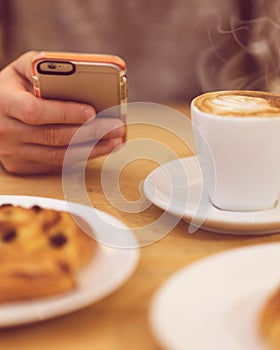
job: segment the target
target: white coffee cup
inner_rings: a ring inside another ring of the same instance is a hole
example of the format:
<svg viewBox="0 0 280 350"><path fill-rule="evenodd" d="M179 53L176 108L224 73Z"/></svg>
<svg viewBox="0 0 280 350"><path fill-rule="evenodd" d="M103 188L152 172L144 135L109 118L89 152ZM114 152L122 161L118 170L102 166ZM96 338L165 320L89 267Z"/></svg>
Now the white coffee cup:
<svg viewBox="0 0 280 350"><path fill-rule="evenodd" d="M203 180L206 186L212 204L219 209L237 211L251 211L264 210L274 207L277 202L280 191L280 96L270 93L251 91L234 91L230 90L207 93L199 96L192 101L191 108L194 136L197 149L197 153L203 176Z"/></svg>

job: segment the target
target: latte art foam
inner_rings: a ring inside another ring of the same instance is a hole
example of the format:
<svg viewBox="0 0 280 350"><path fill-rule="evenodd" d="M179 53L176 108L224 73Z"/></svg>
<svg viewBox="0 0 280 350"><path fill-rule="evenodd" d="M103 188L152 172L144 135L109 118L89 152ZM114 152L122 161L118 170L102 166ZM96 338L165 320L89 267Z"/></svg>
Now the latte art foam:
<svg viewBox="0 0 280 350"><path fill-rule="evenodd" d="M195 99L195 104L197 108L204 112L205 112L221 116L238 116L242 117L249 116L257 117L276 116L280 116L280 96L273 94L263 92L251 91L223 91L221 92L215 92L202 95Z"/></svg>
<svg viewBox="0 0 280 350"><path fill-rule="evenodd" d="M268 101L262 98L245 96L238 96L235 95L231 96L220 96L216 98L209 102L213 105L213 108L217 109L222 112L229 112L233 110L238 113L247 112L257 112L261 110L271 108L271 107L268 102Z"/></svg>

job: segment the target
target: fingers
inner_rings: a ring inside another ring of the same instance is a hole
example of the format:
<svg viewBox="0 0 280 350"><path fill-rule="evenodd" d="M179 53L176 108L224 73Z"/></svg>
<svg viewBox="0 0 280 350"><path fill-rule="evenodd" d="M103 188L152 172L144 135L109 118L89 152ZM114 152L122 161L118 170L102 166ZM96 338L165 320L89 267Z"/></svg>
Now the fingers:
<svg viewBox="0 0 280 350"><path fill-rule="evenodd" d="M115 138L113 139L107 139L101 140L94 144L90 143L73 145L71 148L63 147L56 147L40 146L34 147L29 145L25 145L25 147L22 147L22 151L25 155L28 154L31 159L38 162L42 161L46 164L58 167L62 167L65 157L67 151L68 153L68 159L73 163L83 161L101 156L109 153L115 150L123 142L121 138Z"/></svg>
<svg viewBox="0 0 280 350"><path fill-rule="evenodd" d="M81 126L79 125L56 125L33 127L29 136L26 132L23 135L22 142L52 146L63 146L67 145L71 142L78 143L82 143L95 140L124 137L125 133L125 127L120 120L111 118L97 118Z"/></svg>
<svg viewBox="0 0 280 350"><path fill-rule="evenodd" d="M58 170L62 168L66 153L68 151L68 161L72 163L94 158L107 154L117 149L123 142L122 138L117 138L113 139L105 139L98 142L93 146L92 143L88 144L76 145L70 148L65 147L37 146L26 144L17 149L16 153L11 150L6 150L6 152L2 153L1 159L4 167L9 173L19 174L38 173L48 171Z"/></svg>
<svg viewBox="0 0 280 350"><path fill-rule="evenodd" d="M8 90L1 94L1 100L7 116L17 119L29 125L65 124L82 124L95 115L95 111L94 108L88 105L75 102L50 100L37 98L28 92L22 91L13 94Z"/></svg>
<svg viewBox="0 0 280 350"><path fill-rule="evenodd" d="M7 119L4 124L0 123L0 146L13 142L18 143L25 143L37 145L56 146L65 146L72 142L77 143L81 143L94 140L113 138L124 137L125 133L125 127L121 121L121 120L113 118L94 118L87 123L81 126L79 125L59 125L55 124L49 125L31 126L11 118L5 118Z"/></svg>
<svg viewBox="0 0 280 350"><path fill-rule="evenodd" d="M0 158L4 167L9 173L18 174L43 173L61 170L66 152L67 151L71 153L67 160L73 162L94 158L111 152L123 142L125 132L125 128L120 120L111 118L97 118L84 127L73 125L69 125L31 126L10 118L6 118L9 120L5 123L5 128L0 129ZM71 150L67 148L71 141ZM74 138L74 143L72 139L77 134L80 136Z"/></svg>

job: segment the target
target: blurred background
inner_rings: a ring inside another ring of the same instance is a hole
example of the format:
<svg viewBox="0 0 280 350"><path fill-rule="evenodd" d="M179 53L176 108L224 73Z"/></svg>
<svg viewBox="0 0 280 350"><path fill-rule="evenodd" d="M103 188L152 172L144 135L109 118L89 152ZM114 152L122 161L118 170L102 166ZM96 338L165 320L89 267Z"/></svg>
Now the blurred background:
<svg viewBox="0 0 280 350"><path fill-rule="evenodd" d="M1 68L27 50L75 51L97 53L109 53L118 55L127 61L129 85L129 101L162 102L177 102L188 101L199 93L212 90L231 89L254 89L278 91L279 67L279 40L280 36L278 20L280 3L276 0L135 0L50 0L46 1L28 0L0 0L1 46L0 62Z"/></svg>

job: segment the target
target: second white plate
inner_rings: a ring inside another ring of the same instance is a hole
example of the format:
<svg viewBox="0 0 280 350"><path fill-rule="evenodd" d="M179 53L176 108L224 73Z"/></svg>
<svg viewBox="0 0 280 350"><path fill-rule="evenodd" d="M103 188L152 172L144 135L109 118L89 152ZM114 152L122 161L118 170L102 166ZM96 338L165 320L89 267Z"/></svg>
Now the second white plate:
<svg viewBox="0 0 280 350"><path fill-rule="evenodd" d="M182 269L173 275L159 290L154 297L150 310L150 323L155 336L164 349L189 350L203 350L207 349L224 350L267 350L266 344L259 334L258 327L259 312L270 295L280 284L280 243L274 243L233 250L207 258Z"/></svg>

